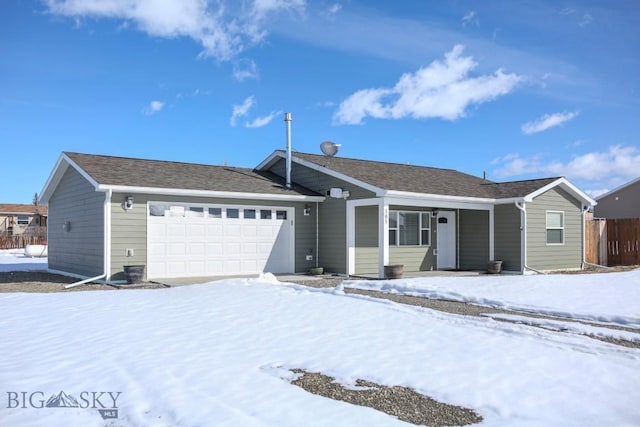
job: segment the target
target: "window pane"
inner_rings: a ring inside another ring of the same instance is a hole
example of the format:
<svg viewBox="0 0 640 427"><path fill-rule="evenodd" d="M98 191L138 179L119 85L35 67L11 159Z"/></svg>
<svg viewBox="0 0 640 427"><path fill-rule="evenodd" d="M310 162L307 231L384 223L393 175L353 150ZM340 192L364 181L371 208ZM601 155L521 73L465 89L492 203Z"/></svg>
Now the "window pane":
<svg viewBox="0 0 640 427"><path fill-rule="evenodd" d="M29 224L29 216L27 215L18 215L17 218L17 224L24 225Z"/></svg>
<svg viewBox="0 0 640 427"><path fill-rule="evenodd" d="M400 245L419 245L418 237L419 239L419 214L416 212L399 212L399 223Z"/></svg>
<svg viewBox="0 0 640 427"><path fill-rule="evenodd" d="M425 229L430 228L431 213L429 212L424 212L422 213L421 214L422 228Z"/></svg>
<svg viewBox="0 0 640 427"><path fill-rule="evenodd" d="M421 237L422 239L421 244L426 246L429 245L430 245L430 232L429 230L425 230L423 229L421 233L422 233Z"/></svg>
<svg viewBox="0 0 640 427"><path fill-rule="evenodd" d="M256 210L254 209L244 209L244 218L247 219L255 219L256 217Z"/></svg>
<svg viewBox="0 0 640 427"><path fill-rule="evenodd" d="M220 208L209 208L208 210L210 219L211 218L221 218L222 216L222 209Z"/></svg>
<svg viewBox="0 0 640 427"><path fill-rule="evenodd" d="M397 228L397 216L398 212L396 211L390 211L389 216L389 228Z"/></svg>
<svg viewBox="0 0 640 427"><path fill-rule="evenodd" d="M204 215L204 209L201 207L189 207L188 213L187 216L192 217L203 217Z"/></svg>
<svg viewBox="0 0 640 427"><path fill-rule="evenodd" d="M239 209L233 208L227 208L226 213L227 211L227 218L239 218Z"/></svg>
<svg viewBox="0 0 640 427"><path fill-rule="evenodd" d="M547 228L558 228L563 227L563 213L561 212L547 212L546 215L546 220Z"/></svg>
<svg viewBox="0 0 640 427"><path fill-rule="evenodd" d="M547 231L547 243L552 244L563 243L563 230L561 229L550 229L548 230Z"/></svg>
<svg viewBox="0 0 640 427"><path fill-rule="evenodd" d="M276 213L276 218L280 220L286 220L287 218L287 212L283 210L277 210Z"/></svg>
<svg viewBox="0 0 640 427"><path fill-rule="evenodd" d="M389 230L389 245L397 245L397 240L396 238L397 234L397 230Z"/></svg>
<svg viewBox="0 0 640 427"><path fill-rule="evenodd" d="M157 216L161 217L166 215L165 214L166 206L165 205L151 204L149 207L149 212L150 216Z"/></svg>
<svg viewBox="0 0 640 427"><path fill-rule="evenodd" d="M260 213L260 218L263 219L271 219L272 217L272 211L270 210L261 210Z"/></svg>

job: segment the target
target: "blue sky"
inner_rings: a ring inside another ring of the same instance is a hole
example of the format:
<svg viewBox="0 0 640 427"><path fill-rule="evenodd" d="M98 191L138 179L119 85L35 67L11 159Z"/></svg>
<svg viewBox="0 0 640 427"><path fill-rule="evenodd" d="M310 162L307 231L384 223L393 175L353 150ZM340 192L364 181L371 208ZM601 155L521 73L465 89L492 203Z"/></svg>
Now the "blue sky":
<svg viewBox="0 0 640 427"><path fill-rule="evenodd" d="M3 148L0 170L0 202L31 203L34 193L41 190L61 151L68 151L213 164L254 167L276 149L285 148L284 112L292 112L292 149L318 154L321 141L330 140L342 144L339 156L450 168L500 181L563 175L593 197L640 176L640 4L636 1L444 1L178 0L0 0L0 140Z"/></svg>

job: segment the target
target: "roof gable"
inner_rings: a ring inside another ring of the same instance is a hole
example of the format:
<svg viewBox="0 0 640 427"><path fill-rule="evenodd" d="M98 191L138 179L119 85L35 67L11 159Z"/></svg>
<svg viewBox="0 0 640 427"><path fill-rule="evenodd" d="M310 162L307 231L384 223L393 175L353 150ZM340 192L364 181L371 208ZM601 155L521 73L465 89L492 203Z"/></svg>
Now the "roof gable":
<svg viewBox="0 0 640 427"><path fill-rule="evenodd" d="M107 190L139 192L163 192L167 193L187 191L205 196L211 193L238 194L240 193L286 197L322 197L316 193L303 187L294 185L291 189L286 189L282 178L268 171L258 171L248 168L220 166L109 156L67 152L63 153L43 191L43 199L48 200L53 190L59 181L64 170L69 167L74 167L98 190Z"/></svg>
<svg viewBox="0 0 640 427"><path fill-rule="evenodd" d="M552 177L499 183L450 169L347 158L326 156L306 153L293 152L292 161L309 166L375 192L380 196L391 193L468 198L507 202L514 200L530 201L534 198L559 184L574 197L588 204L595 204L593 200L562 177ZM267 169L286 154L281 150L277 150L259 165L258 169Z"/></svg>
<svg viewBox="0 0 640 427"><path fill-rule="evenodd" d="M637 178L619 186L608 192L602 194L596 197L596 200L600 200L611 196L629 187L638 187L638 191L640 191L640 177Z"/></svg>

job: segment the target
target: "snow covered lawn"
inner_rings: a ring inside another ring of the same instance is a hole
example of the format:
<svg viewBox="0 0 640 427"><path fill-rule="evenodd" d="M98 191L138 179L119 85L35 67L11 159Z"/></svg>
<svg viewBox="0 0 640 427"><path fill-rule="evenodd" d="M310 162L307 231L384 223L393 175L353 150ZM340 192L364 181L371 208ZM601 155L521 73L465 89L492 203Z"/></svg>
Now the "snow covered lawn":
<svg viewBox="0 0 640 427"><path fill-rule="evenodd" d="M167 289L39 294L14 293L0 294L0 393L0 426L394 426L409 425L381 412L313 395L287 382L293 367L326 374L348 385L360 377L380 384L408 386L441 402L472 408L484 418L483 426L632 426L640 423L640 350L626 348L583 337L487 319L458 316L345 293L331 289L314 289L279 283L268 275L260 279L244 280L238 279ZM628 325L638 313L638 299L626 282L639 280L636 272L608 275L602 280L619 291L616 298L624 309L620 317ZM546 282L556 280L553 276L536 277L534 283L527 277L509 277L513 287L527 282L531 300L545 301ZM564 307L552 295L547 305L555 310L571 313L593 307L595 316L603 317L603 308L583 294L581 307ZM599 275L581 276L583 283L601 283ZM52 395L52 402L74 407L45 407ZM505 302L504 297L488 294L488 298ZM594 301L601 295L590 286ZM451 290L465 277L450 282ZM396 281L401 286L416 282Z"/></svg>
<svg viewBox="0 0 640 427"><path fill-rule="evenodd" d="M25 257L24 253L24 249L4 249L0 251L0 272L19 271L33 271L46 270L48 267L48 258Z"/></svg>
<svg viewBox="0 0 640 427"><path fill-rule="evenodd" d="M541 276L537 275L517 276L510 275L467 277L435 277L386 281L346 281L343 286L400 294L464 302L513 310L526 311L555 316L594 321L610 322L632 327L640 328L640 268L629 272L598 274L570 274Z"/></svg>

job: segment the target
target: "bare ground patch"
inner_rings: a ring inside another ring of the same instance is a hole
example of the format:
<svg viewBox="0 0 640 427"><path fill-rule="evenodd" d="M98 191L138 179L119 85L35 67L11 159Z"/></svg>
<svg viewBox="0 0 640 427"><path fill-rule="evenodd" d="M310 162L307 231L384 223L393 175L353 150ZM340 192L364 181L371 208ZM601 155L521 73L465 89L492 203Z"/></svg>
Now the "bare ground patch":
<svg viewBox="0 0 640 427"><path fill-rule="evenodd" d="M79 279L67 276L40 271L17 271L13 272L0 272L0 293L17 292L42 293L83 291L106 290L131 289L152 288L165 288L165 285L153 283L144 283L137 285L110 285L94 283L83 284L72 288L67 289L63 286L79 281Z"/></svg>
<svg viewBox="0 0 640 427"><path fill-rule="evenodd" d="M439 402L410 388L402 386L385 386L367 380L357 379L354 387L347 387L337 382L331 377L320 373L308 372L301 369L291 369L291 372L300 375L290 382L311 393L332 399L346 402L355 405L366 406L396 417L401 420L416 425L425 425L437 427L467 425L482 422L483 418L471 409Z"/></svg>

